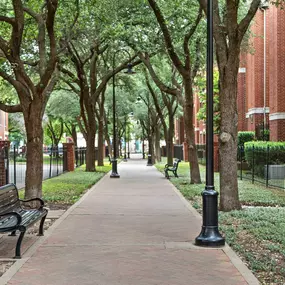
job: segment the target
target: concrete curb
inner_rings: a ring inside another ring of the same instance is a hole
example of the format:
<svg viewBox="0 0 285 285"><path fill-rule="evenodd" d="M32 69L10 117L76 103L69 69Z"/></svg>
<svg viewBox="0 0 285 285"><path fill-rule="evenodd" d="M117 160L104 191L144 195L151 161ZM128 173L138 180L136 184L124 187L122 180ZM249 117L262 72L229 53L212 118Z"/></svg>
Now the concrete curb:
<svg viewBox="0 0 285 285"><path fill-rule="evenodd" d="M243 262L238 256L230 247L227 243L226 243L224 247L217 248L215 249L222 250L223 250L226 255L228 256L232 263L237 269L249 285L259 285L260 283L256 277L254 275ZM171 185L173 190L180 198L189 211L197 218L202 222L202 217L193 207L190 203L181 193L169 180L169 182ZM195 248L203 249L202 247L198 247L194 245ZM197 232L198 236L199 232Z"/></svg>
<svg viewBox="0 0 285 285"><path fill-rule="evenodd" d="M95 184L89 189L86 192L78 201L65 211L65 213L59 218L45 231L45 236L41 237L24 253L24 258L23 256L21 260L16 260L14 264L0 277L0 285L6 285L12 278L21 268L34 254L39 247L49 238L54 231L71 213L74 209L78 206L89 196L91 192L95 191L95 188L98 187L107 176L110 172L108 172Z"/></svg>

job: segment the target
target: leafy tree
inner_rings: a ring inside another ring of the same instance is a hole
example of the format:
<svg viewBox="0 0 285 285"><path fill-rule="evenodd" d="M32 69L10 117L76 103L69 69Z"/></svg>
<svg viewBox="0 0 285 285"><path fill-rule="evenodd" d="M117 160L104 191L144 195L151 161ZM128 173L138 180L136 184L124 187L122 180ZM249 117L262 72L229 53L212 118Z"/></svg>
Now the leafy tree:
<svg viewBox="0 0 285 285"><path fill-rule="evenodd" d="M96 113L98 118L102 117L102 96L108 82L115 74L128 67L128 63L134 59L136 55L130 57L127 52L119 54L115 51L119 50L120 44L117 39L117 34L121 33L115 30L121 28L116 26L116 9L110 9L116 6L116 1L107 0L102 2L94 1L81 1L78 12L78 19L71 36L62 40L62 44L67 47L65 53L65 57L60 63L59 68L62 74L61 79L79 98L81 111L81 117L78 121L80 129L86 141L87 146L86 157L86 171L96 171L95 164L95 135L97 131L97 126ZM103 128L100 128L100 138ZM106 5L110 5L107 10Z"/></svg>
<svg viewBox="0 0 285 285"><path fill-rule="evenodd" d="M49 0L42 3L28 2L20 0L12 0L11 3L4 1L5 5L1 6L0 13L1 32L0 41L0 55L1 59L0 68L0 76L13 87L16 91L19 101L19 105L12 105L6 104L1 100L0 105L0 109L10 113L22 112L24 117L26 133L27 133L27 163L25 197L42 197L42 182L43 172L42 168L43 158L42 146L43 140L42 119L45 107L51 91L56 83L56 78L54 75L57 60L56 37L54 29L55 21L55 16L58 5L58 0ZM34 34L37 35L35 39Z"/></svg>
<svg viewBox="0 0 285 285"><path fill-rule="evenodd" d="M80 108L78 98L73 92L68 92L65 90L57 90L52 93L47 105L46 112L48 116L63 122L65 127L65 131L72 137L75 147L77 146L77 132L78 126L77 119L80 115Z"/></svg>
<svg viewBox="0 0 285 285"><path fill-rule="evenodd" d="M24 120L22 114L18 113L11 113L13 114L9 114L8 120L8 124L9 140L12 142L14 142L16 146L20 146L19 145L21 141L26 141L26 134L24 124Z"/></svg>
<svg viewBox="0 0 285 285"><path fill-rule="evenodd" d="M155 109L158 115L164 131L164 135L166 142L167 162L169 165L173 165L173 154L174 124L174 118L178 105L177 98L169 95L162 92L161 97L161 103L159 98L154 89L151 85L146 75L146 84L148 88L154 102ZM160 137L160 133L156 136L159 143ZM168 123L167 121L166 117L168 119Z"/></svg>
<svg viewBox="0 0 285 285"><path fill-rule="evenodd" d="M206 107L207 109L206 100L206 77L201 75L196 77L195 84L198 88L198 93L200 105L200 108L197 114L197 119L206 122ZM214 100L214 104L213 109L214 107L214 133L218 133L219 131L220 122L219 101L219 75L218 70L214 71Z"/></svg>
<svg viewBox="0 0 285 285"><path fill-rule="evenodd" d="M219 72L219 83L220 113L221 119L219 137L220 169L220 210L229 211L241 208L238 195L237 170L237 165L236 161L237 153L237 129L238 123L237 100L237 79L238 73L240 52L243 39L254 16L260 4L260 0L251 0L248 4L238 1L225 1L213 0L213 5L214 17L213 21L214 27L214 36L216 47L216 55ZM198 0L205 13L207 9L207 0Z"/></svg>
<svg viewBox="0 0 285 285"><path fill-rule="evenodd" d="M202 14L198 4L197 6L194 2L190 9L185 1L178 1L170 3L165 1L159 1L159 5L156 0L147 0L154 13L163 36L166 51L177 71L182 78L183 84L179 84L174 77L172 81L174 87L170 87L163 83L154 71L146 54L144 56L140 54L142 59L147 67L153 79L161 90L177 97L184 110L184 115L186 138L189 148L190 175L191 179L191 183L201 183L195 139L195 135L193 119L194 104L193 91L193 81L200 66L201 54L201 39L204 38L200 35L195 38L195 33L199 28L199 24L202 18ZM190 19L185 22L185 18L180 17L179 9L182 9L181 14L184 15L187 10ZM180 40L182 36L183 41Z"/></svg>

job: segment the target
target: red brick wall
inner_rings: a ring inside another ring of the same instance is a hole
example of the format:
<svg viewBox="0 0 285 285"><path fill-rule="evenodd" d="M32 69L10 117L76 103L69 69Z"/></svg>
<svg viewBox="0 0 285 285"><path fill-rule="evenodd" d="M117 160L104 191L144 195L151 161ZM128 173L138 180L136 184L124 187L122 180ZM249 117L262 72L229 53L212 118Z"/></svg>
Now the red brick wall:
<svg viewBox="0 0 285 285"><path fill-rule="evenodd" d="M63 143L63 146L66 150L67 163L66 166L66 171L74 171L75 160L74 149L74 144L72 143Z"/></svg>
<svg viewBox="0 0 285 285"><path fill-rule="evenodd" d="M247 113L246 104L246 73L244 72L239 72L238 77L237 99L238 115L238 131L245 131L246 129L246 111ZM244 60L245 56L242 55L241 57L240 64L240 68L245 68L246 64Z"/></svg>
<svg viewBox="0 0 285 285"><path fill-rule="evenodd" d="M253 117L247 119L247 130L255 130L255 124L262 123L263 121L264 93L264 24L264 12L258 10L251 28L252 34L254 35L251 39L251 46L253 49L253 53L248 53L246 57L246 112L251 112ZM270 32L271 25L270 20L271 16L269 12L267 12L272 10L271 6L270 9L266 11L266 80L266 107L270 106L269 105L269 85L270 71L269 64L271 64L270 54L269 49L270 40L268 36ZM266 115L267 119L268 121L268 115Z"/></svg>
<svg viewBox="0 0 285 285"><path fill-rule="evenodd" d="M285 11L283 10L272 7L268 12L268 16L270 23L269 34L268 36L270 44L269 48L270 64L269 70L270 74L269 83L269 94L270 114L281 113L285 113L285 46ZM276 119L278 120L270 120L270 139L274 141L285 141L285 124L284 120Z"/></svg>
<svg viewBox="0 0 285 285"><path fill-rule="evenodd" d="M272 120L274 121L270 121L270 140L275 141L285 141L285 120Z"/></svg>

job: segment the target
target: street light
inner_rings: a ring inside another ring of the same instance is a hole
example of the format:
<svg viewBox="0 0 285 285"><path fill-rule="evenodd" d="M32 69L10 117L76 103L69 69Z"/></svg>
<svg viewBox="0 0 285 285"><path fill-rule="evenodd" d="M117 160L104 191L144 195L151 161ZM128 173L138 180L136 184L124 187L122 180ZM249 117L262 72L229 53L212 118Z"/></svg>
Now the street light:
<svg viewBox="0 0 285 285"><path fill-rule="evenodd" d="M127 144L126 139L127 141L127 118L125 114L125 136L124 140L125 146L124 157L124 161L127 162Z"/></svg>
<svg viewBox="0 0 285 285"><path fill-rule="evenodd" d="M113 71L113 111L113 152L112 167L112 171L110 177L111 178L120 178L120 175L118 174L117 167L117 139L116 120L116 111L115 92L115 72L114 74L115 66L115 58L118 52L124 52L128 54L130 60L131 56L130 54L127 50L123 49L118 49L113 55L113 67L112 65ZM129 62L127 71L124 73L128 74L132 74L136 73L132 70L132 66Z"/></svg>
<svg viewBox="0 0 285 285"><path fill-rule="evenodd" d="M213 0L208 0L207 3L207 125L207 129L206 133L207 137L206 150L206 185L204 191L202 192L203 204L203 220L202 229L199 235L195 240L195 244L199 246L221 246L225 244L225 240L219 232L218 225L218 194L215 190L214 183L214 168L213 153L214 149L213 144Z"/></svg>

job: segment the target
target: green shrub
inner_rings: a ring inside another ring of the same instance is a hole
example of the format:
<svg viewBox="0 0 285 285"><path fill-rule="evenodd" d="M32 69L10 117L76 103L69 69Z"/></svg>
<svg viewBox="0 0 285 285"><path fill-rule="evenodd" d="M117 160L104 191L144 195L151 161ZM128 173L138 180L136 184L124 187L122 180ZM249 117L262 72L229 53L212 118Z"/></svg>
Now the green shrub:
<svg viewBox="0 0 285 285"><path fill-rule="evenodd" d="M285 142L275 142L255 141L250 142L245 142L244 147L245 158L250 168L252 168L254 162L254 171L256 175L263 176L264 174L264 165L268 164L270 165L285 164Z"/></svg>
<svg viewBox="0 0 285 285"><path fill-rule="evenodd" d="M239 132L238 133L238 146L243 146L245 142L253 141L255 137L255 132L251 131L241 131Z"/></svg>

